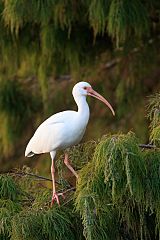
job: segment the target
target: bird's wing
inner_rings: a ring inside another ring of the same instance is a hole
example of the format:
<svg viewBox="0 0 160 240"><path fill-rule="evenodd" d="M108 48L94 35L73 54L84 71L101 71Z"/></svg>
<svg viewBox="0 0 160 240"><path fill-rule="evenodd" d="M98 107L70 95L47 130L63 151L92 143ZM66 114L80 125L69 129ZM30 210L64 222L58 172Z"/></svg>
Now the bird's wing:
<svg viewBox="0 0 160 240"><path fill-rule="evenodd" d="M44 121L40 126L42 125L51 124L64 123L68 120L69 122L70 118L72 118L75 113L74 111L62 111L64 112L60 112L53 115Z"/></svg>
<svg viewBox="0 0 160 240"><path fill-rule="evenodd" d="M64 138L65 133L65 129L69 126L74 117L74 111L65 111L56 114L50 117L46 120L38 127L33 136L30 140L26 148L25 155L29 157L35 155L33 154L38 154L42 153L49 152L55 149L60 145L61 145L61 142Z"/></svg>
<svg viewBox="0 0 160 240"><path fill-rule="evenodd" d="M29 157L35 155L33 154L38 154L52 151L55 147L56 149L56 144L58 144L59 135L60 131L63 127L64 123L55 122L53 123L48 123L42 124L38 127L33 136L30 140L26 148L25 155ZM57 140L55 143L54 139L57 138Z"/></svg>

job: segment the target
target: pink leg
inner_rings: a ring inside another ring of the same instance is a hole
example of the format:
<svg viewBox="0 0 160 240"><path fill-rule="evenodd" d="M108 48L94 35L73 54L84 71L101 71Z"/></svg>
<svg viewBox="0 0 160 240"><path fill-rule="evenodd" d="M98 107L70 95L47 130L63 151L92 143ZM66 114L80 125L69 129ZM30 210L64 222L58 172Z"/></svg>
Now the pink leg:
<svg viewBox="0 0 160 240"><path fill-rule="evenodd" d="M55 173L54 162L54 158L56 154L56 152L50 152L51 157L52 161L51 168L52 181L53 187L53 192L52 196L51 207L54 203L55 200L58 204L59 205L60 205L59 196L60 195L62 195L63 198L63 194L61 193L56 194L58 193L56 193L55 184L55 175L54 177Z"/></svg>
<svg viewBox="0 0 160 240"><path fill-rule="evenodd" d="M68 155L69 154L65 153L65 157L64 162L65 164L68 168L76 177L77 178L78 178L78 174L76 172L70 164L69 162Z"/></svg>

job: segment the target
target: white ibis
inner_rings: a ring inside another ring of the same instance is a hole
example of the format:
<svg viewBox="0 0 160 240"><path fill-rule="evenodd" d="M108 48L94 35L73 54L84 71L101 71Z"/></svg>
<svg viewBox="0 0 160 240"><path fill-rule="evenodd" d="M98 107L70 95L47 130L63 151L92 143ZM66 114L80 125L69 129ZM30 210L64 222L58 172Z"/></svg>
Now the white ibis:
<svg viewBox="0 0 160 240"><path fill-rule="evenodd" d="M107 100L95 91L94 91L89 83L85 82L78 82L73 88L72 93L75 101L78 107L78 111L72 111L70 110L57 113L53 115L46 120L38 127L33 136L30 140L26 148L25 155L27 157L31 157L36 154L49 153L52 159L51 170L53 186L53 191L51 204L52 206L55 200L59 204L60 204L58 195L64 195L56 192L55 185L55 179L54 172L55 174L54 161L55 156L57 150L61 149L65 149L80 142L84 134L89 118L90 113L89 111L89 107L86 100L86 96L88 95L96 98L103 102L108 106L114 116L115 113L112 107ZM78 176L76 172L70 164L69 162L67 153L65 153L64 163L74 175L78 178Z"/></svg>

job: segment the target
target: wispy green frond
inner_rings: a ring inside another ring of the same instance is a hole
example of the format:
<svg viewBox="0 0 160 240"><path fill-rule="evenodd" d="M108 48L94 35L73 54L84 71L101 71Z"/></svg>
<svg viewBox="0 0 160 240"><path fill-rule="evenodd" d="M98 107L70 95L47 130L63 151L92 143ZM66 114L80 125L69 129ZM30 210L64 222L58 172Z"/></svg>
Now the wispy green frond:
<svg viewBox="0 0 160 240"><path fill-rule="evenodd" d="M147 176L145 180L146 190L146 201L152 210L153 212L160 199L160 176L159 172L160 162L160 157L159 159L160 152L159 150L153 151L155 150L151 151L147 150L149 151L143 152L143 156L146 163L147 171Z"/></svg>
<svg viewBox="0 0 160 240"><path fill-rule="evenodd" d="M28 22L47 23L50 19L53 12L54 1L50 0L45 0L47 1L39 0L29 0L31 1L23 0L10 0L12 1L5 0L4 3L4 7L3 16L6 24L10 27L12 32L15 30L17 34L19 30L19 29Z"/></svg>
<svg viewBox="0 0 160 240"><path fill-rule="evenodd" d="M10 239L11 233L12 232L11 227L11 220L13 216L21 211L21 207L19 203L16 203L10 200L4 200L0 199L0 239Z"/></svg>
<svg viewBox="0 0 160 240"><path fill-rule="evenodd" d="M111 3L109 11L108 20L108 32L112 38L116 39L117 46L119 46L119 44L124 42L127 38L133 34L134 34L141 37L147 30L148 32L148 19L147 12L145 6L141 1L137 0L133 1L125 0L113 0Z"/></svg>
<svg viewBox="0 0 160 240"><path fill-rule="evenodd" d="M102 0L98 1L95 0L89 1L89 17L90 25L93 27L94 33L95 38L98 33L104 34L106 31L106 26L108 18L108 12L111 1L109 0L108 1Z"/></svg>
<svg viewBox="0 0 160 240"><path fill-rule="evenodd" d="M146 235L144 213L146 208L145 203L145 182L147 171L145 163L143 159L142 154L138 146L138 141L133 133L124 134L103 137L99 144L97 146L92 160L84 167L82 169L79 174L79 178L75 195L76 208L82 216L84 228L84 233L87 240L93 239L97 239L97 237L101 235L101 239L119 239L121 235L121 231L123 232L122 236L124 236L130 232L134 233L133 239L136 239L145 233ZM142 227L137 230L137 223L139 227L142 221ZM123 230L124 224L127 223L127 229Z"/></svg>
<svg viewBox="0 0 160 240"><path fill-rule="evenodd" d="M42 227L42 234L43 232L44 236L48 236L48 239L67 239L75 239L74 235L72 231L72 224L70 220L70 216L71 216L70 210L65 208L61 207L61 210L59 207L55 207L51 209L46 211L42 216L42 223L41 221Z"/></svg>
<svg viewBox="0 0 160 240"><path fill-rule="evenodd" d="M95 167L95 172L97 173L102 172L104 175L104 180L106 184L112 182L112 196L116 202L116 198L120 193L120 198L122 197L122 193L129 190L130 194L138 197L143 198L143 193L142 186L143 178L145 175L145 166L141 156L141 153L139 149L137 140L133 133L129 133L128 135L114 135L104 139L100 142L96 148L94 157Z"/></svg>
<svg viewBox="0 0 160 240"><path fill-rule="evenodd" d="M40 238L41 227L40 220L40 212L38 211L33 211L32 209L28 209L28 211L22 211L17 215L15 215L12 219L11 223L12 231L11 239L14 240L31 240L35 239L35 240Z"/></svg>
<svg viewBox="0 0 160 240"><path fill-rule="evenodd" d="M21 191L17 184L15 182L10 176L6 175L0 175L0 198L5 199L9 199L15 201L19 199L19 194L20 196Z"/></svg>
<svg viewBox="0 0 160 240"><path fill-rule="evenodd" d="M150 121L150 131L151 129L150 136L150 141L157 145L157 146L160 145L160 94L158 93L150 97L149 101L148 110L148 117Z"/></svg>
<svg viewBox="0 0 160 240"><path fill-rule="evenodd" d="M52 208L47 210L39 209L40 210L35 210L30 208L25 211L20 212L19 214L13 217L12 222L12 235L11 239L16 240L22 239L25 240L37 239L37 240L41 238L52 240L53 239L60 239L58 240L64 239L69 240L67 239L75 240L76 238L72 224L73 224L70 219L71 215L70 210L64 207L58 208L60 207L56 206Z"/></svg>

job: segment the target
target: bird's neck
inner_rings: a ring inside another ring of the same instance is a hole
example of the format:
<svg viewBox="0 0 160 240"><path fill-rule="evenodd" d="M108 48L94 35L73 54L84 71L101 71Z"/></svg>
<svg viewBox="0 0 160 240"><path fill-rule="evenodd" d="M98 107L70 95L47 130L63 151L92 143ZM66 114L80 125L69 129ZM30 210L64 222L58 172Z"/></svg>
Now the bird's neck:
<svg viewBox="0 0 160 240"><path fill-rule="evenodd" d="M90 113L88 104L86 100L86 97L84 96L79 96L75 98L75 101L78 107L78 115L82 116L80 117L84 119L84 122L85 120L87 125L89 119L89 115Z"/></svg>

